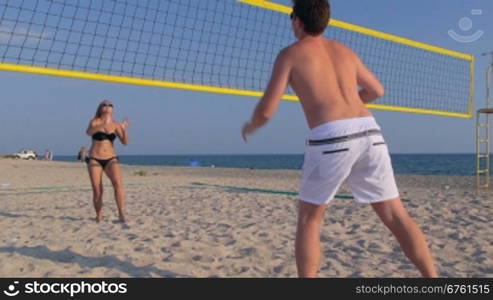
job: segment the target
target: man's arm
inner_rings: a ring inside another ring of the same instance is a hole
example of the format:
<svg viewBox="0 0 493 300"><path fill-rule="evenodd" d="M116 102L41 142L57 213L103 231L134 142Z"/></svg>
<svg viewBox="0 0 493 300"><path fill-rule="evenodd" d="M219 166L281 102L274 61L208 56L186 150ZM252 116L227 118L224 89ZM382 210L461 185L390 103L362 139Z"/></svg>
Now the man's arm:
<svg viewBox="0 0 493 300"><path fill-rule="evenodd" d="M275 113L282 96L284 93L289 82L290 69L291 69L286 49L285 49L280 52L275 61L272 73L271 78L265 92L255 109L250 122L245 124L242 131L243 140L247 141L247 136L252 134L257 129L266 124L272 117Z"/></svg>
<svg viewBox="0 0 493 300"><path fill-rule="evenodd" d="M375 75L367 68L356 54L354 54L357 68L357 81L358 85L362 88L359 93L361 99L363 103L370 103L383 96L385 91L383 86Z"/></svg>

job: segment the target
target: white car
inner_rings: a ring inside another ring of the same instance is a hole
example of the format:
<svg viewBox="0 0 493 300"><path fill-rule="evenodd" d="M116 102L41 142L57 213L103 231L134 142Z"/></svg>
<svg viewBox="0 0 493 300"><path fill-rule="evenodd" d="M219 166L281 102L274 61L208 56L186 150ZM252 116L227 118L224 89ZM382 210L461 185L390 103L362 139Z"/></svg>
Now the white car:
<svg viewBox="0 0 493 300"><path fill-rule="evenodd" d="M13 154L14 156L18 158L31 160L32 159L37 159L36 154L34 150L24 149L23 149L18 152Z"/></svg>

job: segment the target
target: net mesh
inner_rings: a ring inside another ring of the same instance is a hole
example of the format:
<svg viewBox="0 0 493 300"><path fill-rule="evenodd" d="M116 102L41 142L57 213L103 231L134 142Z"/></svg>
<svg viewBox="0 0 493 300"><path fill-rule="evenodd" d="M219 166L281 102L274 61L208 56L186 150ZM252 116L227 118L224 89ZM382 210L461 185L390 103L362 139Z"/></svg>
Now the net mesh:
<svg viewBox="0 0 493 300"><path fill-rule="evenodd" d="M295 41L292 33L290 20L286 14L229 0L39 0L2 0L0 4L0 64L8 64L91 73L222 88L244 91L263 91L269 79L273 62L279 50ZM377 103L389 107L414 108L467 114L471 88L470 60L457 58L336 27L329 27L325 35L348 45L358 53L364 62L379 77L386 88L386 95ZM289 88L286 94L294 94Z"/></svg>

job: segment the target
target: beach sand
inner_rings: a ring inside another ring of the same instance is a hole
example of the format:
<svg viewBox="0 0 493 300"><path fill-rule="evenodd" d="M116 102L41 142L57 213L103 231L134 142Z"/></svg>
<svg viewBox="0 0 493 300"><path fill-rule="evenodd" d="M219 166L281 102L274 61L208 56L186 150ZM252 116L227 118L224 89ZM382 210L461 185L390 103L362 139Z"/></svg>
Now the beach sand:
<svg viewBox="0 0 493 300"><path fill-rule="evenodd" d="M128 225L118 223L113 191L109 180L104 176L104 221L95 223L91 189L85 164L78 163L0 159L0 277L296 277L294 243L297 209L297 192L300 170L269 170L122 166L126 195L126 209L129 220ZM427 236L440 276L445 277L493 277L493 194L475 194L474 177L411 176L397 176L398 185L406 207ZM419 277L419 273L402 253L397 243L368 205L358 204L352 199L335 199L327 210L321 235L323 256L320 273L322 277ZM349 193L344 186L340 193Z"/></svg>

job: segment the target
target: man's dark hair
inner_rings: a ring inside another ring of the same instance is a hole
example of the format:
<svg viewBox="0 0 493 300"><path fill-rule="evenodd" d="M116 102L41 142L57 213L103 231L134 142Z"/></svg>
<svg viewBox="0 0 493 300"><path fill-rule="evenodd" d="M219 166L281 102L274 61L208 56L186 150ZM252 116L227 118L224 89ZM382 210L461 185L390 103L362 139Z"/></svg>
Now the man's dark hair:
<svg viewBox="0 0 493 300"><path fill-rule="evenodd" d="M309 34L315 36L323 33L329 22L331 13L330 5L328 0L293 0L293 10L294 16L298 17L304 26L304 31Z"/></svg>

